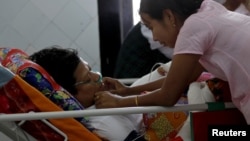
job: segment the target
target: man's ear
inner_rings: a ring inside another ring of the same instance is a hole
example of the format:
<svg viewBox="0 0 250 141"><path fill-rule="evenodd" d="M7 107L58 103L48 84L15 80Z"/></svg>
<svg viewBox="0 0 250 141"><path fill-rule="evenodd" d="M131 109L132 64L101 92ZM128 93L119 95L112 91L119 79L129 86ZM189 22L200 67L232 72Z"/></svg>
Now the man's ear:
<svg viewBox="0 0 250 141"><path fill-rule="evenodd" d="M163 12L163 17L164 21L168 22L168 24L173 25L171 26L175 27L177 23L176 24L177 21L175 16L173 12L169 9L165 9Z"/></svg>

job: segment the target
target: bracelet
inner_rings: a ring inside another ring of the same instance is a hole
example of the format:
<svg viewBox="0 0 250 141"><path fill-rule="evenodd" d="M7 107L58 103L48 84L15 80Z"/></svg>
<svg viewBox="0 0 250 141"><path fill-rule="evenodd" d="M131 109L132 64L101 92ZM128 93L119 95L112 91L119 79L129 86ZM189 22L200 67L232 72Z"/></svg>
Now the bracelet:
<svg viewBox="0 0 250 141"><path fill-rule="evenodd" d="M138 106L139 106L138 101L138 96L136 96L135 99L135 105Z"/></svg>

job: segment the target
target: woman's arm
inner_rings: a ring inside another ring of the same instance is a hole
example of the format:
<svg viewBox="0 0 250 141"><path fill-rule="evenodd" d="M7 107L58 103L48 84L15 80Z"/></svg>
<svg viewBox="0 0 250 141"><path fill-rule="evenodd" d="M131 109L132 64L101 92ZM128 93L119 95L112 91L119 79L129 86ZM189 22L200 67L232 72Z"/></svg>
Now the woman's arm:
<svg viewBox="0 0 250 141"><path fill-rule="evenodd" d="M151 105L171 106L175 104L181 96L190 83L196 80L204 70L202 66L200 65L199 61L200 55L188 54L181 54L179 55L175 55L172 61L172 64L169 71L167 76L162 85L160 89L145 95L140 95L138 99L138 101L142 106Z"/></svg>
<svg viewBox="0 0 250 141"><path fill-rule="evenodd" d="M160 88L165 78L161 78L155 81L154 81L144 84L132 87L126 86L120 82L119 81L119 80L108 77L105 77L103 80L106 87L106 90L114 94L117 94L122 96L126 96L138 94L142 93L144 91L152 91Z"/></svg>
<svg viewBox="0 0 250 141"><path fill-rule="evenodd" d="M129 88L128 92L132 93L137 91L138 92L149 90L154 87L154 91L143 95L132 96L126 97L121 97L116 95L112 95L106 92L101 92L97 93L96 100L95 98L97 108L109 108L118 107L141 106L171 106L175 105L178 100L191 82L195 81L204 70L200 63L199 64L200 55L190 54L182 54L173 56L172 64L169 71L162 84L161 82L162 80L157 81L143 85ZM160 89L155 90L158 86Z"/></svg>
<svg viewBox="0 0 250 141"><path fill-rule="evenodd" d="M165 77L161 78L157 80L144 84L136 86L130 87L128 88L126 92L128 96L129 95L139 94L145 91L153 91L157 89L161 88L161 86L163 83L165 79Z"/></svg>

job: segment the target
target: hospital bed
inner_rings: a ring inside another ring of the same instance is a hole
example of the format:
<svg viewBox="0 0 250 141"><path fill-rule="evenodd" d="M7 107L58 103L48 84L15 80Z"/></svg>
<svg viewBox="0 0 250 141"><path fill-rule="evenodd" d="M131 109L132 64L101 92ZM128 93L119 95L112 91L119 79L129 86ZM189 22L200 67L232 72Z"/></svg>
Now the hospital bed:
<svg viewBox="0 0 250 141"><path fill-rule="evenodd" d="M15 74L5 67L0 64L0 103L0 129L1 133L7 136L10 140L19 141L31 141L38 140L40 137L29 128L35 125L41 127L41 134L43 133L47 135L51 134L61 140L68 141L76 141L80 139L85 140L98 141L101 139L96 135L91 132L82 124L75 119L78 118L89 116L117 115L122 114L154 113L161 112L184 111L202 111L200 112L196 112L192 115L199 113L210 113L206 111L212 110L216 113L211 112L211 114L218 114L217 111L227 111L224 109L234 109L229 114L233 115L238 114L240 115L233 118L224 124L230 124L230 122L237 124L245 124L243 117L239 113L231 102L227 103L208 103L200 104L178 105L171 107L159 107L161 106L143 107L117 108L88 110L81 109L75 110L66 110L59 107L30 84L23 80L19 75ZM198 134L206 140L206 133L198 132L198 130L188 129L188 132L192 132L187 140L192 140L197 141L198 139L194 136ZM125 83L133 83L136 79L122 79L121 81ZM18 100L22 99L24 96L27 103L29 104L17 105L20 104ZM13 107L5 107L4 102L11 103ZM204 123L205 128L209 123ZM192 125L193 121L187 121ZM27 123L29 126L22 126ZM203 126L200 121L199 126ZM216 121L221 123L221 120ZM12 111L19 111L16 113ZM71 125L69 127L64 125Z"/></svg>

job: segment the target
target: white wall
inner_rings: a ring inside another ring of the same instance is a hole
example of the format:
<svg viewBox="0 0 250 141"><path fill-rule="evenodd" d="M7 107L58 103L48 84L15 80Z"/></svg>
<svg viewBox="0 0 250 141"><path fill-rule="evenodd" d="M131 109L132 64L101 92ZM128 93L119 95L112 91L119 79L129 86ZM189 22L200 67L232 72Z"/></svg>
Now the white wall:
<svg viewBox="0 0 250 141"><path fill-rule="evenodd" d="M24 50L30 54L45 47L57 44L67 48L75 48L79 50L79 54L89 63L93 70L101 71L100 64L99 34L97 0L0 0L0 47L16 47ZM0 139L8 140L0 131Z"/></svg>
<svg viewBox="0 0 250 141"><path fill-rule="evenodd" d="M16 47L20 48L24 50L30 54L45 47L57 44L67 48L69 47L78 49L80 54L85 60L89 62L90 66L95 70L100 71L100 64L99 41L98 18L97 0L0 0L0 47Z"/></svg>

